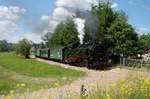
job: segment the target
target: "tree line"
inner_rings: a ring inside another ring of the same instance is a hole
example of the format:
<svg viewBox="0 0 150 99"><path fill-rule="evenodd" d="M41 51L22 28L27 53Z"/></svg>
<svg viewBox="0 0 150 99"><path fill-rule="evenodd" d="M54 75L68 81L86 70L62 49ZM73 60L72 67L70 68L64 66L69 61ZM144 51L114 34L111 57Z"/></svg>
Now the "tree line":
<svg viewBox="0 0 150 99"><path fill-rule="evenodd" d="M141 54L146 53L150 51L150 33L142 35L138 35L132 25L128 23L128 18L126 14L122 11L117 11L113 9L112 10L111 3L107 2L101 2L97 5L91 6L91 10L90 13L95 16L98 20L98 22L94 22L96 23L90 26L94 27L98 27L98 28L95 32L95 38L96 42L105 45L107 48L107 55L110 57L118 56L121 54L123 54L127 56L136 56L137 54ZM48 33L41 38L45 41L40 44L37 44L36 47L40 48L53 47L62 46L66 46L69 44L79 42L77 29L76 28L74 23L72 19L69 19L64 22L61 22L56 28L54 32L55 33ZM5 40L0 40L0 52L9 51L15 51L20 54L27 58L29 57L31 47L33 46L32 42L26 39L21 39L18 43L14 44L9 43ZM93 38L92 36L93 34L92 33L89 29L89 27L85 27L85 31L84 42L91 42ZM88 20L85 21L87 21L94 20L92 19Z"/></svg>

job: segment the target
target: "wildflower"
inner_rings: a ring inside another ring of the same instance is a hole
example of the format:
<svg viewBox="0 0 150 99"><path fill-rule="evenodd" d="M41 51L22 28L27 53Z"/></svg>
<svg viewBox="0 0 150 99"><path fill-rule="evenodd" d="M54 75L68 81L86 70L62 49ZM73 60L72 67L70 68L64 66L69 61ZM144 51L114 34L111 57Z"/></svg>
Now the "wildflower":
<svg viewBox="0 0 150 99"><path fill-rule="evenodd" d="M131 87L130 90L131 91L134 89Z"/></svg>
<svg viewBox="0 0 150 99"><path fill-rule="evenodd" d="M108 93L107 95L107 99L110 99L110 95Z"/></svg>
<svg viewBox="0 0 150 99"><path fill-rule="evenodd" d="M126 94L128 94L128 90L127 90L123 92Z"/></svg>
<svg viewBox="0 0 150 99"><path fill-rule="evenodd" d="M148 79L144 81L145 86L146 85L150 85L150 81Z"/></svg>
<svg viewBox="0 0 150 99"><path fill-rule="evenodd" d="M119 82L122 84L126 82L126 79L123 79Z"/></svg>
<svg viewBox="0 0 150 99"><path fill-rule="evenodd" d="M16 84L17 87L20 87L20 84Z"/></svg>
<svg viewBox="0 0 150 99"><path fill-rule="evenodd" d="M131 95L130 91L129 93L128 91L128 95Z"/></svg>
<svg viewBox="0 0 150 99"><path fill-rule="evenodd" d="M144 94L145 97L147 97L147 99L150 98L150 95L148 94Z"/></svg>
<svg viewBox="0 0 150 99"><path fill-rule="evenodd" d="M56 82L55 81L54 86L58 87L60 85L58 84L60 83Z"/></svg>
<svg viewBox="0 0 150 99"><path fill-rule="evenodd" d="M111 84L111 87L115 87L117 85L115 84Z"/></svg>
<svg viewBox="0 0 150 99"><path fill-rule="evenodd" d="M63 81L64 80L68 79L66 77L62 77Z"/></svg>
<svg viewBox="0 0 150 99"><path fill-rule="evenodd" d="M44 99L51 99L50 96L46 96L46 98Z"/></svg>
<svg viewBox="0 0 150 99"><path fill-rule="evenodd" d="M50 86L46 85L45 84L44 88L48 88Z"/></svg>
<svg viewBox="0 0 150 99"><path fill-rule="evenodd" d="M21 85L21 87L25 87L26 86L23 82Z"/></svg>
<svg viewBox="0 0 150 99"><path fill-rule="evenodd" d="M12 90L8 93L13 94L16 92L13 90Z"/></svg>
<svg viewBox="0 0 150 99"><path fill-rule="evenodd" d="M5 99L11 99L11 97L10 96L6 96Z"/></svg>

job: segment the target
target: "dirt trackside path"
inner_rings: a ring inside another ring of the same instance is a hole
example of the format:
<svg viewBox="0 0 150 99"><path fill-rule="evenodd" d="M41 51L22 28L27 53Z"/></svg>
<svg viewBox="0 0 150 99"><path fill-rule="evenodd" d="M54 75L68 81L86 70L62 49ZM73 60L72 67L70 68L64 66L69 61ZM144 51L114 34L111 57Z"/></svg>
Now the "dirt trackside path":
<svg viewBox="0 0 150 99"><path fill-rule="evenodd" d="M21 95L15 95L8 99L79 99L81 86L84 85L87 90L88 91L97 88L97 85L101 83L103 86L107 88L108 87L112 84L118 82L118 80L123 79L124 79L134 73L134 71L129 70L125 69L122 69L118 68L106 71L99 71L89 70L85 68L80 68L67 65L54 62L41 59L37 59L38 61L42 61L51 64L56 64L61 66L65 68L71 68L73 69L85 71L87 74L88 75L75 81L69 85L62 86L62 87L47 89L45 89L38 91L33 92L25 93ZM139 72L136 71L135 73L141 73L139 74L143 73L139 71Z"/></svg>

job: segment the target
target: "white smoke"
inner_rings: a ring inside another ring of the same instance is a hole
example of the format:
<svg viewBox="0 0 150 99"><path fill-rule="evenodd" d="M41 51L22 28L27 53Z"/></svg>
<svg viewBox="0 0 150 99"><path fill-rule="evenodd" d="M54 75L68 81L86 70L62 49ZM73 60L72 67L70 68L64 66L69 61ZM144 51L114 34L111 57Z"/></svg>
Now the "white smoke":
<svg viewBox="0 0 150 99"><path fill-rule="evenodd" d="M76 18L73 20L76 26L77 30L79 34L78 35L79 41L80 39L80 44L84 44L83 43L85 32L84 31L85 25L85 21L87 20L79 18Z"/></svg>
<svg viewBox="0 0 150 99"><path fill-rule="evenodd" d="M53 33L56 27L59 23L63 21L64 22L67 20L65 19L71 18L76 15L76 10L89 10L91 9L91 5L93 4L97 4L97 0L57 0L56 3L56 7L53 12L49 19L49 23L48 28L44 31L48 31L52 33Z"/></svg>

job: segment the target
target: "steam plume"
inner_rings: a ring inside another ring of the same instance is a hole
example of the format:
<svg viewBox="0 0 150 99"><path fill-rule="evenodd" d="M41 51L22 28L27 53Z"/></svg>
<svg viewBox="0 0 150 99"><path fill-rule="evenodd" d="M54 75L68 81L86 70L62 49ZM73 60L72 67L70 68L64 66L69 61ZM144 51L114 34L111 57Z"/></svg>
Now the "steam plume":
<svg viewBox="0 0 150 99"><path fill-rule="evenodd" d="M79 34L78 35L79 41L80 39L80 44L83 44L83 41L85 33L84 34L85 22L87 20L79 18L76 18L73 20L76 26L77 30Z"/></svg>
<svg viewBox="0 0 150 99"><path fill-rule="evenodd" d="M89 10L91 9L91 5L93 4L95 5L97 4L97 0L57 0L56 3L56 7L53 12L49 19L49 23L48 28L44 31L48 31L53 33L55 29L60 22L64 22L67 20L65 19L72 18L72 16L76 16L76 11L77 9L82 10Z"/></svg>
<svg viewBox="0 0 150 99"><path fill-rule="evenodd" d="M98 18L94 15L93 14L91 11L85 10L77 10L76 13L76 17L79 17L86 20L85 25L86 29L88 29L88 30L92 35L92 39L95 40L96 38L96 34L98 31L98 27L100 22L99 22Z"/></svg>

